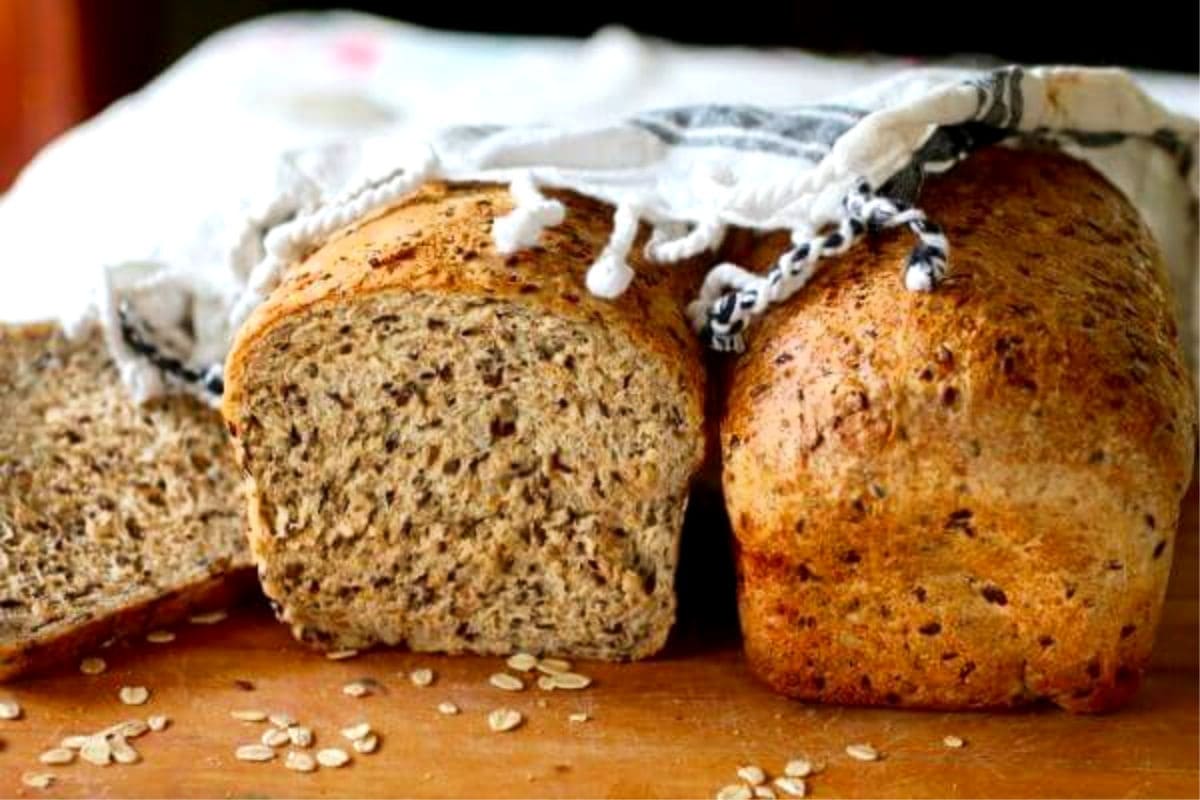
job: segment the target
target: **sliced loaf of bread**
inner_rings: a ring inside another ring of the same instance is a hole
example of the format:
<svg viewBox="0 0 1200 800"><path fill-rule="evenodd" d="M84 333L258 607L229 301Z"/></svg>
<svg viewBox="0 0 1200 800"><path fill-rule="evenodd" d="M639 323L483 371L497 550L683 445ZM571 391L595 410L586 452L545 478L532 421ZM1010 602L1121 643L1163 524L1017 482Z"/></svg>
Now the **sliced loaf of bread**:
<svg viewBox="0 0 1200 800"><path fill-rule="evenodd" d="M188 398L176 397L138 408L128 400L98 333L74 343L50 325L0 327L0 680L70 660L105 641L171 623L192 610L225 603L254 582L244 538L242 510L234 463L218 415Z"/></svg>
<svg viewBox="0 0 1200 800"><path fill-rule="evenodd" d="M296 268L242 328L227 363L224 414L248 481L250 540L265 590L298 637L322 648L360 648L379 643L423 650L504 653L518 649L612 659L645 657L662 647L674 618L677 548L689 484L704 455L704 377L698 344L688 329L683 308L702 278L702 264L655 266L633 256L636 279L622 298L609 302L588 294L583 273L602 250L611 229L611 208L573 195L557 195L567 207L566 223L544 232L541 246L509 257L496 253L489 234L494 220L512 207L503 186L434 186L336 237Z"/></svg>

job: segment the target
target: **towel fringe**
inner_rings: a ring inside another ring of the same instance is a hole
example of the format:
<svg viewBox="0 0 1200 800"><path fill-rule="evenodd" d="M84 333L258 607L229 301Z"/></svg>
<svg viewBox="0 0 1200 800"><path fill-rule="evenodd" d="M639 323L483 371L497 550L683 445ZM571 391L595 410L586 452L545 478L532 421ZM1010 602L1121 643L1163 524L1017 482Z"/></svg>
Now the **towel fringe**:
<svg viewBox="0 0 1200 800"><path fill-rule="evenodd" d="M842 202L842 216L833 232L797 240L764 275L753 273L735 264L723 263L709 271L702 286L699 298L689 306L688 313L694 327L708 346L715 350L740 352L745 346L744 331L771 306L785 301L806 285L817 272L819 259L843 253L863 236L903 225L910 227L918 241L906 260L903 277L906 288L912 291L930 291L945 279L948 263L948 241L941 228L926 217L920 209L875 193L866 180L860 180Z"/></svg>
<svg viewBox="0 0 1200 800"><path fill-rule="evenodd" d="M494 220L492 227L493 240L498 252L505 255L536 246L544 229L562 223L565 218L565 209L561 202L546 198L539 190L530 173L526 172L514 179L509 186L509 191L516 205L511 212Z"/></svg>

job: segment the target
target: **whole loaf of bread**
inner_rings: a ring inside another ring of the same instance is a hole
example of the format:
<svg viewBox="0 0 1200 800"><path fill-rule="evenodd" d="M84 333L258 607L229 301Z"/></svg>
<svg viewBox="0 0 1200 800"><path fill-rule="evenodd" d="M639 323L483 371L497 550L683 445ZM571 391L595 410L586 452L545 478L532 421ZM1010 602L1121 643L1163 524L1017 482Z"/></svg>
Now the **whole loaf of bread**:
<svg viewBox="0 0 1200 800"><path fill-rule="evenodd" d="M1190 479L1196 438L1196 402L1183 363L1160 253L1125 197L1088 166L1058 154L997 149L981 152L925 188L921 205L946 228L953 252L948 283L931 293L905 292L899 270L912 241L900 232L854 247L752 331L749 348L737 363L722 427L723 483L736 536L740 612L748 660L756 674L782 693L816 701L950 709L1007 706L1043 699L1079 712L1112 709L1133 695L1150 653L1170 568L1179 504ZM778 242L760 241L738 257L761 266L781 250Z"/></svg>
<svg viewBox="0 0 1200 800"><path fill-rule="evenodd" d="M223 411L247 480L251 546L265 590L299 638L325 648L360 648L379 643L428 650L504 653L519 649L615 659L643 657L662 647L675 615L674 579L681 525L691 479L703 456L704 377L698 343L688 330L684 309L702 277L702 264L653 265L631 256L637 274L627 294L612 302L588 294L583 273L606 246L613 210L574 195L560 194L567 220L543 234L541 246L509 256L495 252L490 228L513 205L505 187L485 185L430 185L397 206L344 232L296 267L242 328L229 358Z"/></svg>

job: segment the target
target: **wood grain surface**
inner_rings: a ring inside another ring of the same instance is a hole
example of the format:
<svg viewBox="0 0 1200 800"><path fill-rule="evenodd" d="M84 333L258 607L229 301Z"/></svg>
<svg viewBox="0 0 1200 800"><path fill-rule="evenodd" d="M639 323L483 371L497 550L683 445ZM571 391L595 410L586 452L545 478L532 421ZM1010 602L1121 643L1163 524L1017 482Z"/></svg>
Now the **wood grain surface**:
<svg viewBox="0 0 1200 800"><path fill-rule="evenodd" d="M698 547L711 553L717 533L696 533L684 560L682 621L666 655L637 665L578 664L596 683L581 692L503 692L486 684L490 673L504 669L500 659L428 656L396 651L368 653L346 661L330 661L297 645L258 602L250 604L215 626L180 625L174 643L118 645L103 652L110 669L92 678L70 670L0 688L0 698L18 699L25 711L22 720L0 722L0 796L49 797L390 797L710 797L734 779L737 765L754 764L777 776L787 760L802 754L826 766L809 784L810 796L822 797L1196 797L1200 791L1197 671L1197 516L1194 486L1186 507L1155 667L1133 705L1113 715L1082 717L1047 708L1006 714L909 712L808 706L772 695L749 676L740 656L722 571L694 555ZM302 774L286 770L281 761L252 765L233 758L237 745L257 742L265 726L231 719L231 709L285 711L316 731L318 746L347 746L339 730L367 720L382 738L378 753L358 756L345 768ZM36 756L68 734L92 732L122 720L154 713L171 717L169 729L133 740L143 759L132 766L41 766ZM525 713L526 723L509 734L488 731L486 712L505 705ZM137 684L152 690L150 702L134 709L117 701L119 687ZM844 754L846 744L868 742L884 754L878 763L857 763ZM378 692L359 700L342 694L343 684L363 677L378 682ZM20 777L29 771L53 773L57 781L48 791L27 788ZM437 679L428 689L412 686L406 674L416 667L432 667ZM941 744L948 733L965 738L968 746L956 751ZM435 707L446 700L462 708L457 717L440 715ZM586 723L568 721L576 711L591 715Z"/></svg>

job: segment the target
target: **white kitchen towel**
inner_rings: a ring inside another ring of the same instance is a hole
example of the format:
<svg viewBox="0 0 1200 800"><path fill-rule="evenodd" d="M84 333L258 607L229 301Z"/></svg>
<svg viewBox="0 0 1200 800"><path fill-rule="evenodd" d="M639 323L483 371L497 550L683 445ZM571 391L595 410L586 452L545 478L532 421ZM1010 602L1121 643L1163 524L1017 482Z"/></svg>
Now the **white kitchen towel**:
<svg viewBox="0 0 1200 800"><path fill-rule="evenodd" d="M588 289L617 303L632 276L627 259L640 220L654 225L648 256L668 263L717 247L727 226L790 230L795 244L761 277L728 263L714 267L691 311L698 335L716 349L738 349L756 317L806 284L822 259L883 228L904 225L916 236L912 255L897 271L897 291L932 291L953 264L953 244L919 210L920 185L925 175L945 171L983 145L1037 143L1061 148L1094 164L1128 194L1143 213L1166 251L1187 331L1194 331L1197 171L1194 158L1200 136L1195 118L1169 112L1149 98L1126 73L1115 70L1012 67L992 71L916 69L833 102L784 109L710 103L639 114L611 124L447 127L427 136L390 132L300 148L247 171L206 214L176 222L153 251L114 258L96 273L98 285L79 315L63 310L77 324L99 319L123 378L139 401L177 389L216 403L220 395L223 358L236 327L276 284L282 271L344 225L397 201L428 178L508 182L518 204L492 231L500 251L535 245L541 230L562 220L564 209L541 194L540 187L568 188L611 203L615 208L612 239L587 274Z"/></svg>

